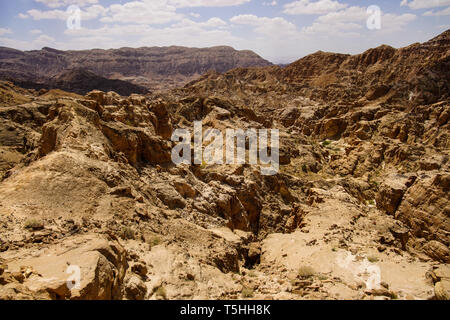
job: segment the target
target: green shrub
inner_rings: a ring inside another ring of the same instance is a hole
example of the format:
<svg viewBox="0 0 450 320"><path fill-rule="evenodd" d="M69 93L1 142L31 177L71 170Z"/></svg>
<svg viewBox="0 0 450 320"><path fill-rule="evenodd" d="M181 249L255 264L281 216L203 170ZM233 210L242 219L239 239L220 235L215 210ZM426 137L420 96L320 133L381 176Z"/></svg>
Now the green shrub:
<svg viewBox="0 0 450 320"><path fill-rule="evenodd" d="M323 281L328 279L328 276L324 275L325 274L320 274L318 277L319 280Z"/></svg>
<svg viewBox="0 0 450 320"><path fill-rule="evenodd" d="M256 277L257 276L255 272L253 271L249 271L248 276L251 277Z"/></svg>
<svg viewBox="0 0 450 320"><path fill-rule="evenodd" d="M329 146L331 143L331 141L327 140L326 140L322 142L322 146L325 147Z"/></svg>
<svg viewBox="0 0 450 320"><path fill-rule="evenodd" d="M298 275L301 278L309 278L313 277L316 273L312 267L308 266L303 266L299 268Z"/></svg>
<svg viewBox="0 0 450 320"><path fill-rule="evenodd" d="M163 299L167 299L167 294L166 289L162 286L160 286L155 292L155 296L158 297L162 297Z"/></svg>
<svg viewBox="0 0 450 320"><path fill-rule="evenodd" d="M35 219L30 219L25 222L24 227L26 229L35 230L39 230L44 228L44 224L41 220Z"/></svg>
<svg viewBox="0 0 450 320"><path fill-rule="evenodd" d="M122 239L126 240L135 239L135 233L133 229L129 227L123 227L120 235Z"/></svg>
<svg viewBox="0 0 450 320"><path fill-rule="evenodd" d="M254 295L254 293L253 289L246 287L245 286L242 290L241 294L243 298L252 298Z"/></svg>
<svg viewBox="0 0 450 320"><path fill-rule="evenodd" d="M152 237L150 240L150 245L151 247L156 246L160 244L161 244L162 240L159 237L155 236L156 237Z"/></svg>

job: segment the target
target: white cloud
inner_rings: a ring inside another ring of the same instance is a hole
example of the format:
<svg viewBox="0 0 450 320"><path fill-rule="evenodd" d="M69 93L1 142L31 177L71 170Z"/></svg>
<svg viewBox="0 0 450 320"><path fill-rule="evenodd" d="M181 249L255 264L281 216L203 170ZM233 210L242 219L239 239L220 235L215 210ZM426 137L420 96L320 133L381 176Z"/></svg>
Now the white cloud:
<svg viewBox="0 0 450 320"><path fill-rule="evenodd" d="M8 38L0 38L0 45L8 47L17 48L15 49L23 50L40 49L43 47L50 46L54 46L58 45L55 40L55 39L47 35L40 35L40 36L31 41L25 41Z"/></svg>
<svg viewBox="0 0 450 320"><path fill-rule="evenodd" d="M316 21L324 23L343 22L343 23L348 22L354 22L365 21L367 18L367 13L366 8L359 7L353 6L340 11L328 13L328 14L318 17Z"/></svg>
<svg viewBox="0 0 450 320"><path fill-rule="evenodd" d="M29 31L31 32L29 33L34 34L42 34L42 31L38 29L34 29Z"/></svg>
<svg viewBox="0 0 450 320"><path fill-rule="evenodd" d="M0 35L11 34L13 33L11 29L7 28L0 28Z"/></svg>
<svg viewBox="0 0 450 320"><path fill-rule="evenodd" d="M317 18L312 25L302 29L302 31L308 34L320 33L323 34L329 34L345 36L356 36L361 35L361 32L365 30L368 16L366 9L361 7L353 6L340 11L328 13ZM416 19L416 15L412 14L404 14L400 15L392 14L381 14L381 30L378 32L395 32L403 29L407 24Z"/></svg>
<svg viewBox="0 0 450 320"><path fill-rule="evenodd" d="M54 10L43 11L36 9L32 9L27 11L27 15L35 20L67 20L71 14L63 10L56 9ZM107 10L103 6L99 5L93 5L81 11L81 20L90 20L98 18L98 17L106 14Z"/></svg>
<svg viewBox="0 0 450 320"><path fill-rule="evenodd" d="M111 26L107 25L97 29L66 30L65 34L73 38L61 47L64 49L118 48L126 46L130 47L161 46L170 46L172 45L204 47L223 45L229 45L234 46L242 42L242 39L233 36L229 30L213 27L217 25L223 25L225 22L219 19L212 18L205 22L196 22L186 19L168 27L162 28L156 28L149 25L140 24L116 25Z"/></svg>
<svg viewBox="0 0 450 320"><path fill-rule="evenodd" d="M450 15L450 7L447 8L439 11L428 11L423 14L425 16L446 16Z"/></svg>
<svg viewBox="0 0 450 320"><path fill-rule="evenodd" d="M382 26L381 31L384 32L394 32L403 30L406 26L417 18L417 16L413 14L403 14L399 15L393 14L383 14L382 17Z"/></svg>
<svg viewBox="0 0 450 320"><path fill-rule="evenodd" d="M221 19L216 17L212 17L214 18L211 18L205 22L195 22L189 19L184 19L181 21L171 26L173 28L187 28L191 27L210 28L218 28L223 27L227 25L227 23Z"/></svg>
<svg viewBox="0 0 450 320"><path fill-rule="evenodd" d="M277 1L273 0L275 1L269 2L264 2L262 3L264 7L265 6L275 6L277 5Z"/></svg>
<svg viewBox="0 0 450 320"><path fill-rule="evenodd" d="M173 5L178 8L191 7L218 7L235 6L250 2L252 0L168 0L169 4Z"/></svg>
<svg viewBox="0 0 450 320"><path fill-rule="evenodd" d="M205 24L204 22L204 26L209 27L219 27L227 25L227 23L221 19L217 17L212 17L214 18L210 18Z"/></svg>
<svg viewBox="0 0 450 320"><path fill-rule="evenodd" d="M168 5L166 0L145 0L143 1L134 1L123 4L113 4L108 9L108 15L100 20L103 22L108 23L116 22L127 23L162 24L182 19L183 15L176 13L176 7L172 5Z"/></svg>
<svg viewBox="0 0 450 320"><path fill-rule="evenodd" d="M311 26L303 28L302 31L307 34L322 34L345 35L359 35L355 32L363 29L367 16L366 9L359 7L350 7L344 10L329 13L321 16L316 19Z"/></svg>
<svg viewBox="0 0 450 320"><path fill-rule="evenodd" d="M407 1L409 0L402 0L400 5L403 6L407 6L411 8L412 9L423 9L441 7L445 6L450 5L450 0L413 0L409 2Z"/></svg>
<svg viewBox="0 0 450 320"><path fill-rule="evenodd" d="M51 8L57 8L65 6L73 5L77 5L81 7L92 4L94 4L98 3L98 0L35 0L36 2L41 3Z"/></svg>
<svg viewBox="0 0 450 320"><path fill-rule="evenodd" d="M296 15L319 14L323 14L336 11L347 7L349 5L338 2L334 0L321 0L313 2L309 0L299 0L289 3L284 6L284 13L292 15Z"/></svg>
<svg viewBox="0 0 450 320"><path fill-rule="evenodd" d="M55 39L53 37L46 35L42 35L40 36L34 40L35 42L40 43L51 43L55 42Z"/></svg>
<svg viewBox="0 0 450 320"><path fill-rule="evenodd" d="M28 16L32 17L35 20L51 19L66 20L69 16L70 15L65 12L67 11L57 10L43 11L36 9L32 9L27 12Z"/></svg>
<svg viewBox="0 0 450 320"><path fill-rule="evenodd" d="M249 25L254 27L255 32L266 35L266 36L277 37L283 36L283 37L295 35L298 31L296 25L280 17L271 18L265 17L258 17L254 15L239 15L231 18L230 21L235 24L244 25Z"/></svg>
<svg viewBox="0 0 450 320"><path fill-rule="evenodd" d="M156 0L141 0L149 5L152 2L158 2L164 4L168 6L173 6L177 8L196 7L219 7L234 6L239 5L250 2L252 0L162 0L164 1ZM51 8L59 8L65 6L74 5L78 5L79 7L83 7L87 5L97 4L100 1L96 0L35 0L36 2L41 3Z"/></svg>
<svg viewBox="0 0 450 320"><path fill-rule="evenodd" d="M90 5L82 10L81 15L81 20L89 20L101 17L100 21L106 23L140 23L152 25L153 24L164 24L183 19L185 15L176 12L178 8L197 7L216 7L235 6L250 2L252 0L138 0L113 4L106 8L97 4L99 0L35 0L53 9L45 11L37 9L28 10L27 14L21 13L18 17L25 18L31 17L35 20L49 19L64 20L68 18L69 14L62 9L56 9L65 6L75 4L83 7ZM199 17L198 13L192 15Z"/></svg>

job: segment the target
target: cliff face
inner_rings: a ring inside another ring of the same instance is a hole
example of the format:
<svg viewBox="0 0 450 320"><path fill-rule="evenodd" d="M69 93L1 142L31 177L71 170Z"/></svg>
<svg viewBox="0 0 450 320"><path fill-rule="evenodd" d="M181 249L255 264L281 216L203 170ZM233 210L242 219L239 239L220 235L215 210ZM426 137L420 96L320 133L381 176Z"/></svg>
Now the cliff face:
<svg viewBox="0 0 450 320"><path fill-rule="evenodd" d="M249 51L237 51L230 47L223 46L203 49L180 47L166 47L142 48L135 49L127 48L105 50L63 51L47 48L37 51L30 51L24 52L8 48L0 48L0 78L13 81L26 81L36 83L47 83L49 78L55 76L68 69L85 69L105 78L125 80L144 86L151 90L172 87L184 84L209 70L214 70L218 72L225 72L236 67L265 66L271 65L271 63L263 59L253 52Z"/></svg>

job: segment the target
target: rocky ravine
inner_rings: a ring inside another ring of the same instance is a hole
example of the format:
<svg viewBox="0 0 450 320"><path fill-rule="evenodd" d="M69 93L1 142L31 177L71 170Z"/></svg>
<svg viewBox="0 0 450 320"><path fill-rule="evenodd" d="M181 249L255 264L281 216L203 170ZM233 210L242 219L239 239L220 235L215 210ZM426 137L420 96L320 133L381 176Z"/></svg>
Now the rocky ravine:
<svg viewBox="0 0 450 320"><path fill-rule="evenodd" d="M210 73L183 88L163 94L121 96L113 92L92 91L85 96L54 90L45 93L22 89L4 81L1 85L0 114L0 299L407 299L448 299L450 278L449 221L449 151L448 144L450 104L447 91L437 91L432 88L448 88L448 76L440 67L448 62L448 32L437 38L439 46L432 45L436 40L369 59L359 56L345 57L345 61L358 61L356 69L368 74L363 83L353 75L355 65L338 64L340 79L323 83L320 70L312 72L323 58L333 60L331 54L312 55L282 69L278 67L239 69L223 74ZM174 166L171 161L171 134L175 128L192 129L194 120L201 120L204 128L280 128L280 173L265 177L256 166L245 165L192 165ZM80 284L70 290L66 283L72 266L80 267ZM389 68L410 74L383 78ZM416 80L428 74L426 70L434 70L433 77ZM327 100L326 92L334 92L333 99ZM404 93L405 86L418 94ZM376 78L389 87L384 90ZM359 91L351 92L359 82Z"/></svg>

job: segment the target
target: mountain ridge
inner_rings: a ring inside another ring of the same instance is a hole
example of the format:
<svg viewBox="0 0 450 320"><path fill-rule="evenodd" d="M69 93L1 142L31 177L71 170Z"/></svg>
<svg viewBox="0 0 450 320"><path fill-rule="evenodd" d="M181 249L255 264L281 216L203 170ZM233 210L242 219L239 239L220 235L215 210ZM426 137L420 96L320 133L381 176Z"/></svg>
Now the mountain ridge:
<svg viewBox="0 0 450 320"><path fill-rule="evenodd" d="M215 70L219 72L225 72L237 67L260 66L268 66L273 64L249 50L238 51L228 46L217 46L209 48L190 48L179 46L171 46L169 47L152 47L109 49L75 50L64 51L47 47L41 50L23 51L4 47L0 47L0 79L23 82L47 83L50 78L68 69L81 68L88 70L104 78L128 81L140 86L144 86L151 90L165 89L179 86L210 70Z"/></svg>
<svg viewBox="0 0 450 320"><path fill-rule="evenodd" d="M432 103L445 97L450 90L450 84L448 80L448 73L444 70L450 70L450 29L425 43L417 43L401 48L396 49L387 45L381 45L375 48L371 48L362 53L354 55L319 51L298 60L284 67L272 66L257 68L239 68L231 70L223 74L211 73L189 83L184 89L194 91L203 90L207 87L222 90L225 94L238 86L259 86L264 92L268 90L277 91L281 85L291 91L299 91L306 97L327 102L340 100L351 101L364 98L376 86L385 87L384 95L391 94L394 100L408 100L412 94L415 100L425 103Z"/></svg>

